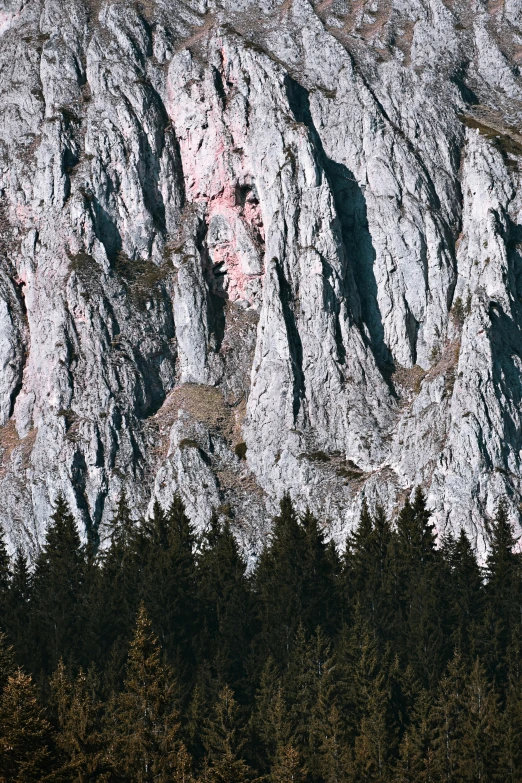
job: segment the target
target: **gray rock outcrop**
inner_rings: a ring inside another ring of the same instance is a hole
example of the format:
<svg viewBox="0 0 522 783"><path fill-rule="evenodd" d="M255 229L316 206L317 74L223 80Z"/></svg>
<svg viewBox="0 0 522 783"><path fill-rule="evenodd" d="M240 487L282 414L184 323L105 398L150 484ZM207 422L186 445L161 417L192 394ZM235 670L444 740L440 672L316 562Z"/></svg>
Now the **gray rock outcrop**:
<svg viewBox="0 0 522 783"><path fill-rule="evenodd" d="M85 533L102 538L122 489L140 513L180 492L195 523L204 526L214 508L231 518L246 553L256 556L279 498L288 489L300 508L320 509L334 539L342 543L365 498L393 512L418 483L424 487L439 531L467 529L480 553L487 548L488 522L502 496L516 525L522 505L522 199L520 193L522 150L522 3L373 0L144 0L140 3L97 0L0 0L0 512L11 546L22 545L33 555L40 545L55 496L63 491Z"/></svg>

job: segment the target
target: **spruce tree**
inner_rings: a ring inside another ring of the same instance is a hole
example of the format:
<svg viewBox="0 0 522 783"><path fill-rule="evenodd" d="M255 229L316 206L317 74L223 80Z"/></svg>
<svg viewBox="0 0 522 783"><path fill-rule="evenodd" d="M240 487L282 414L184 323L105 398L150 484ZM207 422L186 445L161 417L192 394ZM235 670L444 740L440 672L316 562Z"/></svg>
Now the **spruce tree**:
<svg viewBox="0 0 522 783"><path fill-rule="evenodd" d="M157 633L161 644L177 671L179 685L188 688L190 684L190 669L194 654L193 642L198 622L195 550L195 538L193 529L180 498L177 494L166 513L155 503L152 517L144 524L140 545L143 549L141 584L141 594Z"/></svg>
<svg viewBox="0 0 522 783"><path fill-rule="evenodd" d="M436 550L434 529L423 493L417 488L413 505L407 500L398 517L394 548L394 561L397 595L402 617L394 650L413 667L417 678L428 688L433 687L443 671L451 652L448 642L448 627L447 586L450 574L441 552Z"/></svg>
<svg viewBox="0 0 522 783"><path fill-rule="evenodd" d="M252 777L250 769L242 757L245 741L239 724L238 707L231 689L226 685L220 692L212 715L207 724L205 735L205 744L207 752L207 765L205 771L205 779L212 783L246 783Z"/></svg>
<svg viewBox="0 0 522 783"><path fill-rule="evenodd" d="M301 622L308 633L312 633L320 625L327 634L332 634L337 630L339 610L339 587L338 583L340 568L340 564L336 549L333 542L326 543L324 530L321 526L316 516L308 509L300 520L304 533L304 546L305 560L303 564L305 581L303 587L304 600Z"/></svg>
<svg viewBox="0 0 522 783"><path fill-rule="evenodd" d="M291 742L278 748L276 756L270 772L269 779L270 783L303 783L306 779L306 771L302 766L298 752Z"/></svg>
<svg viewBox="0 0 522 783"><path fill-rule="evenodd" d="M433 748L434 732L431 698L425 690L421 690L418 695L416 703L410 717L410 723L402 739L399 750L399 757L394 778L397 783L432 783L436 780L434 765L434 752Z"/></svg>
<svg viewBox="0 0 522 783"><path fill-rule="evenodd" d="M83 636L86 612L85 597L85 559L75 521L63 496L59 494L46 536L45 544L36 561L33 585L32 617L34 640L33 671L42 671L51 675L61 657L68 662L81 662L84 649Z"/></svg>
<svg viewBox="0 0 522 783"><path fill-rule="evenodd" d="M393 550L392 544L393 536L390 525L383 508L377 506L374 520L364 502L358 525L355 530L348 538L347 547L344 559L343 578L345 607L350 606L347 616L351 616L354 622L362 621L369 624L375 634L383 643L389 640L394 631L396 620L397 608L394 602L393 570L392 566Z"/></svg>
<svg viewBox="0 0 522 783"><path fill-rule="evenodd" d="M85 674L82 669L74 680L69 677L62 660L50 681L58 729L56 744L61 756L57 778L80 783L102 783L110 779L105 757L105 751L101 730L102 706L97 697L96 692L98 683L93 673Z"/></svg>
<svg viewBox="0 0 522 783"><path fill-rule="evenodd" d="M321 775L328 719L336 705L335 694L335 664L331 651L331 645L320 629L309 639L305 637L304 630L300 627L285 679L285 691L286 701L289 706L289 717L292 723L292 738L304 765L313 779Z"/></svg>
<svg viewBox="0 0 522 783"><path fill-rule="evenodd" d="M475 781L493 781L497 773L500 754L500 720L498 698L487 678L485 670L477 658L471 671L467 676L463 696L463 706L461 728L461 737L458 748L458 778L465 783L475 783Z"/></svg>
<svg viewBox="0 0 522 783"><path fill-rule="evenodd" d="M109 759L115 774L125 773L127 780L137 783L169 783L177 774L178 755L180 750L179 725L176 688L172 671L161 660L160 648L142 604L138 613L134 635L130 647L123 691L113 701L106 723L106 742L109 747Z"/></svg>
<svg viewBox="0 0 522 783"><path fill-rule="evenodd" d="M0 524L0 631L6 631L8 622L8 594L11 576L10 569L10 559L7 550L2 526Z"/></svg>
<svg viewBox="0 0 522 783"><path fill-rule="evenodd" d="M451 548L448 560L451 571L451 589L449 593L449 612L453 647L469 653L473 658L479 651L475 645L480 644L480 633L483 620L484 592L481 572L470 543L464 531L461 529L460 535Z"/></svg>
<svg viewBox="0 0 522 783"><path fill-rule="evenodd" d="M490 548L486 565L486 588L485 631L486 661L489 671L495 678L498 685L502 688L506 687L508 677L507 664L508 651L511 645L521 641L522 605L522 575L520 555L514 552L516 541L508 516L505 502L501 501L498 507L491 534Z"/></svg>
<svg viewBox="0 0 522 783"><path fill-rule="evenodd" d="M51 771L52 759L52 740L51 727L36 699L36 690L31 678L18 669L8 679L0 696L0 781L7 783L41 783Z"/></svg>
<svg viewBox="0 0 522 783"><path fill-rule="evenodd" d="M354 781L387 781L391 773L391 763L396 747L396 727L394 723L391 696L392 692L388 662L379 655L376 644L368 633L361 635L357 632L358 639L354 639L355 655L348 689L346 693L349 720L354 723L353 728L355 736L353 763L351 777Z"/></svg>
<svg viewBox="0 0 522 783"><path fill-rule="evenodd" d="M499 734L498 778L506 783L519 783L522 779L522 690L520 681L510 682L507 692L505 708L499 718L498 734Z"/></svg>
<svg viewBox="0 0 522 783"><path fill-rule="evenodd" d="M306 566L308 545L305 532L295 511L289 495L284 495L280 503L280 514L275 518L269 545L261 554L255 575L255 587L258 599L261 632L256 643L256 651L259 658L264 661L270 655L281 665L285 665L295 639L297 629L302 620L306 603L305 586L307 582Z"/></svg>
<svg viewBox="0 0 522 783"><path fill-rule="evenodd" d="M271 658L268 659L262 672L258 689L255 696L255 702L250 724L252 739L253 754L258 768L264 773L268 772L270 765L276 763L276 757L280 749L287 746L292 736L292 729L289 719L289 711L284 698L282 681Z"/></svg>
<svg viewBox="0 0 522 783"><path fill-rule="evenodd" d="M436 780L456 782L460 771L460 746L462 739L465 708L465 689L467 673L460 653L456 652L449 664L439 684L436 698L433 708L433 767L436 776Z"/></svg>
<svg viewBox="0 0 522 783"><path fill-rule="evenodd" d="M246 664L253 630L252 619L254 608L250 587L246 574L246 565L239 552L238 546L227 520L223 525L214 514L204 538L197 569L199 602L202 613L202 631L199 637L199 657L205 656L212 664L218 681L230 683L236 691L246 689Z"/></svg>
<svg viewBox="0 0 522 783"><path fill-rule="evenodd" d="M5 686L10 676L14 674L16 669L13 649L11 645L9 645L6 634L0 631L0 693Z"/></svg>
<svg viewBox="0 0 522 783"><path fill-rule="evenodd" d="M105 687L109 689L120 687L123 681L128 648L132 634L139 602L140 563L137 527L133 518L124 492L120 497L110 524L110 546L99 555L98 567L95 571L92 589L89 599L89 630L92 658L100 669Z"/></svg>

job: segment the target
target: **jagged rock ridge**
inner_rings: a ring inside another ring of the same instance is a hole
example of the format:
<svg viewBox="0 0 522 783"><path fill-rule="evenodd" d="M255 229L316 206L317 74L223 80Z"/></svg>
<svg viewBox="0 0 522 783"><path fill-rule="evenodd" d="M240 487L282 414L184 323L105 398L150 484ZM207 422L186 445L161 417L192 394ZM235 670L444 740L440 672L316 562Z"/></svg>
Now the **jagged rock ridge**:
<svg viewBox="0 0 522 783"><path fill-rule="evenodd" d="M342 541L365 497L392 510L419 483L425 486L439 531L466 527L480 551L487 545L487 522L500 496L507 496L514 521L521 501L522 233L519 162L522 154L522 84L517 63L522 55L522 2L491 2L296 0L158 0L139 3L90 0L2 0L0 8L0 510L12 544L37 549L56 493L63 490L86 531L101 536L122 488L142 512L157 498L166 505L179 490L192 517L203 525L214 507L231 517L247 552L258 550L277 499L287 488L300 507L322 508L335 538Z"/></svg>

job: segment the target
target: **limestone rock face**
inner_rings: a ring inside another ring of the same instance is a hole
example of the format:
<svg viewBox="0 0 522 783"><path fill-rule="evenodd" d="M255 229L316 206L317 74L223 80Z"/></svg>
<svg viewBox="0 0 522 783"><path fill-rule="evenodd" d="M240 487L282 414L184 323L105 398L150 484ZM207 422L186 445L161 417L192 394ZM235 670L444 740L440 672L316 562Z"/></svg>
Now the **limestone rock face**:
<svg viewBox="0 0 522 783"><path fill-rule="evenodd" d="M522 83L518 63L522 50L522 2L486 5L474 0L457 5L435 0L352 2L345 0L68 0L0 0L0 515L11 545L37 552L56 494L64 492L84 534L103 539L117 499L124 489L138 513L146 514L155 498L166 506L179 491L195 524L203 528L214 509L230 518L247 555L256 557L279 498L288 489L300 509L322 510L331 535L340 543L355 521L364 498L393 512L418 483L425 487L439 532L466 528L481 553L487 548L487 522L501 496L507 498L512 519L518 523L522 494Z"/></svg>

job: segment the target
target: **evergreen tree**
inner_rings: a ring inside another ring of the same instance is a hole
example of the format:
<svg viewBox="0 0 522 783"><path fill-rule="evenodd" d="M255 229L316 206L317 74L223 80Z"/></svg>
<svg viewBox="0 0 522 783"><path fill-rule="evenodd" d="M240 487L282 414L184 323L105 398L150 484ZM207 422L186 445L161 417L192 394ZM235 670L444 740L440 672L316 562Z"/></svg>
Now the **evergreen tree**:
<svg viewBox="0 0 522 783"><path fill-rule="evenodd" d="M240 554L228 521L221 525L217 516L213 515L207 532L204 537L202 549L198 562L198 595L203 617L203 627L199 642L199 656L211 661L214 667L218 681L231 683L236 690L245 688L245 663L249 654L249 648L252 635L252 619L254 607L246 572L246 565Z"/></svg>
<svg viewBox="0 0 522 783"><path fill-rule="evenodd" d="M110 533L110 545L113 550L118 550L122 556L131 548L135 535L135 524L133 520L131 511L125 491L122 491L119 497L114 514L109 527Z"/></svg>
<svg viewBox="0 0 522 783"><path fill-rule="evenodd" d="M327 634L333 634L337 627L339 593L338 578L340 570L340 562L333 542L326 543L324 531L321 527L316 516L307 509L301 520L301 524L304 532L304 544L305 560L303 567L305 580L303 586L303 603L301 621L307 632L311 633L320 625Z"/></svg>
<svg viewBox="0 0 522 783"><path fill-rule="evenodd" d="M91 658L95 661L102 673L103 682L108 690L121 686L124 676L126 659L139 603L140 559L138 555L137 532L125 494L121 494L110 525L110 545L99 557L98 567L95 571L89 603L89 636L91 643Z"/></svg>
<svg viewBox="0 0 522 783"><path fill-rule="evenodd" d="M101 730L102 706L95 694L97 683L93 673L85 674L82 669L73 682L67 674L64 665L61 660L51 680L51 686L59 731L56 742L60 755L58 778L79 783L102 783L110 779L105 759L105 752Z"/></svg>
<svg viewBox="0 0 522 783"><path fill-rule="evenodd" d="M176 702L176 688L172 672L161 660L159 644L153 633L143 605L138 612L134 636L130 646L124 689L114 700L108 716L106 731L106 740L109 746L109 759L115 774L123 772L128 780L134 783L169 783L178 773L178 756L180 749L178 713Z"/></svg>
<svg viewBox="0 0 522 783"><path fill-rule="evenodd" d="M141 589L143 599L158 634L160 643L175 665L180 686L190 685L189 669L194 656L193 641L198 621L197 594L194 532L179 495L176 495L166 514L155 502L152 518L144 523L140 545L143 551Z"/></svg>
<svg viewBox="0 0 522 783"><path fill-rule="evenodd" d="M315 732L320 737L318 767L321 780L325 783L343 783L349 778L350 759L343 725L340 712L335 704L328 705L328 700L323 701L320 699L316 715L317 726L320 730L320 734L316 727Z"/></svg>
<svg viewBox="0 0 522 783"><path fill-rule="evenodd" d="M308 772L314 779L320 776L324 759L326 736L329 727L327 722L336 706L334 684L335 665L330 644L319 628L308 641L301 626L298 632L297 639L290 661L285 680L286 701L290 708L290 717L292 724L292 739Z"/></svg>
<svg viewBox="0 0 522 783"><path fill-rule="evenodd" d="M303 783L306 779L306 771L301 764L298 752L292 744L292 742L278 748L275 760L270 773L269 778L270 783Z"/></svg>
<svg viewBox="0 0 522 783"><path fill-rule="evenodd" d="M238 723L238 706L229 687L225 686L220 692L213 716L208 720L205 735L205 743L207 751L207 765L205 771L205 779L213 783L246 783L251 777L251 771L241 755L245 745L245 741Z"/></svg>
<svg viewBox="0 0 522 783"><path fill-rule="evenodd" d="M485 671L477 659L470 673L467 677L463 695L462 734L458 749L458 778L464 783L474 783L478 781L493 781L498 771L500 737L499 728L498 698L487 679Z"/></svg>
<svg viewBox="0 0 522 783"><path fill-rule="evenodd" d="M37 701L35 687L30 677L24 674L21 670L17 670L14 674L10 675L0 697L0 781L7 783L41 783L51 770L52 758L51 752L52 740L50 725Z"/></svg>
<svg viewBox="0 0 522 783"><path fill-rule="evenodd" d="M433 743L434 735L431 701L429 694L423 689L419 694L414 709L410 718L410 724L404 735L400 745L399 754L399 759L396 769L395 779L397 783L432 783L437 779L435 775Z"/></svg>
<svg viewBox="0 0 522 783"><path fill-rule="evenodd" d="M7 683L9 676L13 675L16 669L15 664L13 649L8 643L7 637L4 633L0 631L0 693Z"/></svg>
<svg viewBox="0 0 522 783"><path fill-rule="evenodd" d="M499 716L498 736L500 741L497 778L506 783L521 783L522 779L522 690L520 681L511 682L507 692L505 709Z"/></svg>
<svg viewBox="0 0 522 783"><path fill-rule="evenodd" d="M452 545L448 560L451 572L451 589L449 593L449 611L454 647L467 652L473 657L478 651L475 646L480 640L480 630L483 619L484 593L481 573L470 543L464 531L461 530L459 537Z"/></svg>
<svg viewBox="0 0 522 783"><path fill-rule="evenodd" d="M437 780L454 783L459 780L460 760L460 744L462 740L465 705L465 698L464 693L466 681L466 671L460 653L456 652L439 684L438 693L433 709L434 732L433 737L433 767Z"/></svg>
<svg viewBox="0 0 522 783"><path fill-rule="evenodd" d="M8 594L10 583L10 560L5 542L3 529L0 524L0 631L7 631L7 616Z"/></svg>
<svg viewBox="0 0 522 783"><path fill-rule="evenodd" d="M353 667L350 685L347 695L351 713L350 718L355 721L354 728L355 732L354 755L351 779L355 781L387 781L391 774L391 763L396 745L396 728L394 724L391 700L391 685L388 668L385 661L380 658L376 645L367 633L357 641L358 654Z"/></svg>
<svg viewBox="0 0 522 783"><path fill-rule="evenodd" d="M402 615L402 628L395 643L396 652L413 666L417 678L428 688L433 687L445 666L450 653L448 641L448 628L447 586L450 575L441 553L436 551L434 530L422 491L417 488L413 505L407 500L398 517L394 558L397 592Z"/></svg>
<svg viewBox="0 0 522 783"><path fill-rule="evenodd" d="M256 643L257 653L264 661L269 654L283 666L287 661L295 638L297 629L302 620L306 603L305 586L307 582L306 568L308 543L305 532L299 520L289 496L285 494L280 503L280 513L275 519L269 546L262 551L255 575L255 586L259 602L261 633Z"/></svg>
<svg viewBox="0 0 522 783"><path fill-rule="evenodd" d="M351 607L348 614L357 623L360 619L369 624L377 638L385 642L394 634L395 617L397 610L393 598L393 570L392 565L393 549L392 545L393 537L390 524L382 507L378 506L373 520L364 502L358 525L354 532L349 536L344 560L343 577L345 604Z"/></svg>
<svg viewBox="0 0 522 783"><path fill-rule="evenodd" d="M259 687L255 696L255 704L250 723L253 739L252 744L254 757L258 767L266 774L271 764L276 764L276 757L282 747L287 747L292 735L292 728L290 724L288 709L284 699L282 682L272 659L268 658L261 675Z"/></svg>
<svg viewBox="0 0 522 783"><path fill-rule="evenodd" d="M520 642L522 611L522 580L520 556L514 552L516 541L513 530L508 518L506 504L500 501L491 534L490 549L486 565L486 595L485 628L486 660L489 672L494 676L500 687L506 687L508 674L506 665L508 650L513 643Z"/></svg>
<svg viewBox="0 0 522 783"><path fill-rule="evenodd" d="M74 519L63 496L59 494L46 536L45 545L36 562L32 606L32 629L35 640L32 670L52 673L61 657L68 662L81 662L83 649L83 633L85 625L85 558Z"/></svg>

